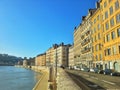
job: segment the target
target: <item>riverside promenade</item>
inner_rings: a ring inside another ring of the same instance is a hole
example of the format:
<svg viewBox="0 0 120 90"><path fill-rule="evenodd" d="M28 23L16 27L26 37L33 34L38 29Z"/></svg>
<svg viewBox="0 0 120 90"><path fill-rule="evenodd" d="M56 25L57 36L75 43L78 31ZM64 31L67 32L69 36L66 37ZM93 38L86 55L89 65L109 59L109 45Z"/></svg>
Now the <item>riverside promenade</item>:
<svg viewBox="0 0 120 90"><path fill-rule="evenodd" d="M48 90L48 85L49 73L47 68L43 67L32 67L32 69L38 72L42 73L42 75L40 79L37 83L32 90Z"/></svg>
<svg viewBox="0 0 120 90"><path fill-rule="evenodd" d="M57 80L57 90L83 90L75 83L74 82L68 75L64 70L65 69L59 68L58 67Z"/></svg>

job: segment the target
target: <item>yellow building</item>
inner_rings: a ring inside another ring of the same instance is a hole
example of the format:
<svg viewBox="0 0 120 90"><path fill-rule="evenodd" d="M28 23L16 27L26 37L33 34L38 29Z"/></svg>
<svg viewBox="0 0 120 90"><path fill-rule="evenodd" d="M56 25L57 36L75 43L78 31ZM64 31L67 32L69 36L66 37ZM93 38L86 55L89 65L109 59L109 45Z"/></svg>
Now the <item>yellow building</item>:
<svg viewBox="0 0 120 90"><path fill-rule="evenodd" d="M37 57L35 59L35 65L38 66L46 66L46 53L42 53L44 54L37 55Z"/></svg>
<svg viewBox="0 0 120 90"><path fill-rule="evenodd" d="M100 4L98 3L96 3L97 7L96 5L96 11L95 12L91 17L91 21L92 25L91 25L92 39L92 44L93 58L93 66L95 67L99 67L97 68L103 69L103 62L104 58L103 47L103 35L102 20L100 6Z"/></svg>
<svg viewBox="0 0 120 90"><path fill-rule="evenodd" d="M120 71L120 0L100 0L100 7L102 19L103 32L104 42L104 68L116 69L114 70L119 71Z"/></svg>

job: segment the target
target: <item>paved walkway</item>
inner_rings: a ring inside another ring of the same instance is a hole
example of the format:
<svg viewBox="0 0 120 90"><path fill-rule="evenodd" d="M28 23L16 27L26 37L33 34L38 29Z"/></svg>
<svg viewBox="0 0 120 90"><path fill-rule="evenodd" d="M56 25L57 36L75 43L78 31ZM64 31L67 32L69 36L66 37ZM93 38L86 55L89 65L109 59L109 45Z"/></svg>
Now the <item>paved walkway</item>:
<svg viewBox="0 0 120 90"><path fill-rule="evenodd" d="M67 74L62 68L58 68L57 82L57 90L81 90L81 88L75 83L74 82Z"/></svg>
<svg viewBox="0 0 120 90"><path fill-rule="evenodd" d="M43 74L41 78L33 89L34 90L48 90L48 79L49 77L48 72L47 72L43 73Z"/></svg>

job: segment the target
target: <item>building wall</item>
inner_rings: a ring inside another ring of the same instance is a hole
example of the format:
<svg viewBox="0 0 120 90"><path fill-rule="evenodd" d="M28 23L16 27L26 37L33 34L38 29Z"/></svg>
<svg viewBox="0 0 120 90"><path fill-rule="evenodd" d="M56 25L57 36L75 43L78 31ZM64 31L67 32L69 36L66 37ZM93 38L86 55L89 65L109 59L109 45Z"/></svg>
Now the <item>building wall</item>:
<svg viewBox="0 0 120 90"><path fill-rule="evenodd" d="M53 58L54 48L52 47L53 48L49 48L46 52L46 65L50 65L53 64L54 60L53 62Z"/></svg>
<svg viewBox="0 0 120 90"><path fill-rule="evenodd" d="M46 54L42 54L38 55L35 59L35 65L38 66L45 66L46 64Z"/></svg>
<svg viewBox="0 0 120 90"><path fill-rule="evenodd" d="M55 66L57 62L57 66L62 66L67 67L68 65L68 53L69 45L60 44L59 46L58 44L56 48L54 48L54 53L53 51L54 54L53 56L54 58L53 57L54 63Z"/></svg>
<svg viewBox="0 0 120 90"><path fill-rule="evenodd" d="M91 26L92 38L92 43L93 41L92 45L93 57L93 65L94 67L98 67L102 69L103 69L103 62L104 58L103 47L104 43L103 42L103 33L102 18L101 11L99 7L98 7L95 13L91 16L91 20L92 24Z"/></svg>
<svg viewBox="0 0 120 90"><path fill-rule="evenodd" d="M73 50L73 46L69 47L69 60L68 58L69 67L73 68L74 66L74 55Z"/></svg>
<svg viewBox="0 0 120 90"><path fill-rule="evenodd" d="M87 16L86 16L82 22L82 26L81 37L81 55L82 65L83 63L82 67L87 67L91 68L92 66L91 62L92 64L92 45L91 34L91 29L90 31L91 27L90 15L91 17L90 11Z"/></svg>
<svg viewBox="0 0 120 90"><path fill-rule="evenodd" d="M116 71L120 71L120 38L119 34L120 30L120 0L101 0L100 5L102 7L100 7L103 18L102 19L102 24L104 28L103 27L104 33L103 31L104 43L104 56L105 54L104 58L105 58L104 64L105 64L104 68L108 68L118 70ZM119 29L119 33L118 31Z"/></svg>
<svg viewBox="0 0 120 90"><path fill-rule="evenodd" d="M80 24L78 27L74 29L74 46L73 50L74 54L74 61L76 66L78 66L81 62L80 58L81 52L81 37L80 39L82 29L81 28Z"/></svg>

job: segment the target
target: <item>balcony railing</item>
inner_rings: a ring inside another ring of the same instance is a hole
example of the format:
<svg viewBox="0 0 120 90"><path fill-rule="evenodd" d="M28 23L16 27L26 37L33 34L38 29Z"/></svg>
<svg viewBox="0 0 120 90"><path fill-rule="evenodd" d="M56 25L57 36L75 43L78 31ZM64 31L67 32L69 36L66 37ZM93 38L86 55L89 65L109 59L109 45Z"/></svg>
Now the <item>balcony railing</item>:
<svg viewBox="0 0 120 90"><path fill-rule="evenodd" d="M87 48L83 50L81 50L82 54L89 52L91 49L92 48Z"/></svg>
<svg viewBox="0 0 120 90"><path fill-rule="evenodd" d="M90 42L90 39L86 39L80 44L83 46Z"/></svg>

